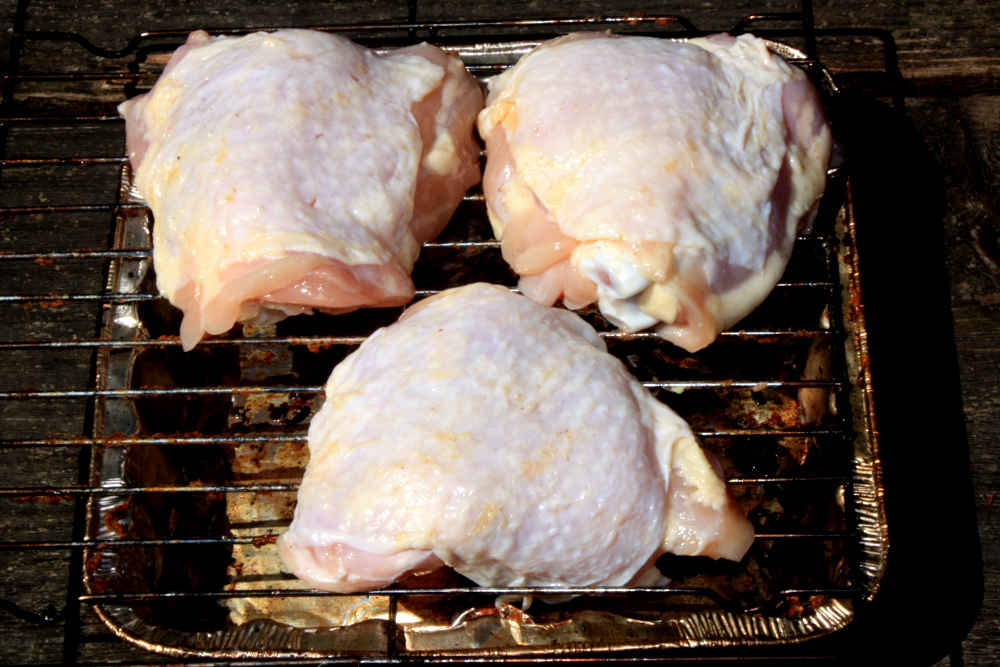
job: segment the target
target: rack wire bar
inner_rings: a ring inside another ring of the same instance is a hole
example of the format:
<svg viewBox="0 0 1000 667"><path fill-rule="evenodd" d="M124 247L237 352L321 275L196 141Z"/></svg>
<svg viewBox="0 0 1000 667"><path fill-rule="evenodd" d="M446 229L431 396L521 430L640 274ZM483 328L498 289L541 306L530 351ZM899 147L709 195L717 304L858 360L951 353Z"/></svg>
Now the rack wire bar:
<svg viewBox="0 0 1000 667"><path fill-rule="evenodd" d="M281 533L265 533L252 537L240 537L226 536L210 538L117 539L72 541L8 541L0 542L0 551L62 550L88 548L123 547L207 546L228 545L249 545L256 546L273 542ZM827 540L849 540L853 535L848 531L831 531L765 533L756 533L755 540L785 540L790 539Z"/></svg>
<svg viewBox="0 0 1000 667"><path fill-rule="evenodd" d="M211 436L200 435L186 436L182 435L158 437L154 436L142 437L109 436L105 438L76 437L72 438L12 439L0 439L0 448L15 447L45 448L60 447L87 447L94 446L111 447L166 446L237 445L306 442L307 438L306 432L300 433L273 433L265 435L250 435L230 434ZM701 439L746 437L846 438L850 435L842 430L826 428L800 429L732 429L694 430L695 435Z"/></svg>
<svg viewBox="0 0 1000 667"><path fill-rule="evenodd" d="M178 336L164 336L150 340L122 340L108 341L100 339L83 340L27 341L0 341L0 350L17 350L67 348L97 348L112 349L180 346L181 342ZM325 347L340 345L359 345L366 338L362 336L335 336L313 335L302 336L239 338L211 338L202 340L198 345L210 347L253 346L271 346L275 345ZM838 336L837 332L827 329L801 329L767 330L760 329L724 331L719 334L721 340L798 339L816 340ZM658 336L651 332L641 332L603 331L598 336L607 340L657 340Z"/></svg>
<svg viewBox="0 0 1000 667"><path fill-rule="evenodd" d="M12 302L23 303L39 301L109 301L113 302L146 301L161 299L163 297L156 293L122 293L100 294L55 293L38 295L26 294L0 295L0 302ZM815 288L830 290L838 286L835 282L823 280L788 282L779 282L774 289ZM416 290L416 297L422 297L432 296L440 290Z"/></svg>
<svg viewBox="0 0 1000 667"><path fill-rule="evenodd" d="M480 587L459 587L420 589L386 589L378 591L377 595L397 598L446 595L476 595L480 596L525 595L660 596L685 595L709 597L721 604L729 602L712 591L703 588L663 587L637 587L514 587L502 588ZM80 596L81 601L94 603L105 602L136 602L191 597L217 599L287 597L343 597L351 594L312 590L290 589L272 589L267 590L217 591L176 591L110 594L86 594ZM816 587L818 588L788 589L780 591L778 595L851 595L851 589L844 587Z"/></svg>
<svg viewBox="0 0 1000 667"><path fill-rule="evenodd" d="M323 386L274 385L269 386L144 388L136 389L26 391L0 392L0 400L52 399L105 397L128 398L181 396L244 395L285 393L318 394L323 392ZM757 390L787 388L841 388L845 381L825 380L780 381L764 380L727 380L700 380L649 382L640 383L648 389L669 389L745 388Z"/></svg>
<svg viewBox="0 0 1000 667"><path fill-rule="evenodd" d="M0 488L0 497L24 498L34 496L122 496L126 495L187 493L202 494L259 492L296 492L300 486L296 483L282 484L262 484L244 483L229 485L168 486L149 486L133 487L115 486L81 487L69 486L59 487L55 486L12 488ZM799 475L784 477L731 477L726 480L729 485L754 485L808 483L824 482L831 483L843 483L850 480L850 475Z"/></svg>

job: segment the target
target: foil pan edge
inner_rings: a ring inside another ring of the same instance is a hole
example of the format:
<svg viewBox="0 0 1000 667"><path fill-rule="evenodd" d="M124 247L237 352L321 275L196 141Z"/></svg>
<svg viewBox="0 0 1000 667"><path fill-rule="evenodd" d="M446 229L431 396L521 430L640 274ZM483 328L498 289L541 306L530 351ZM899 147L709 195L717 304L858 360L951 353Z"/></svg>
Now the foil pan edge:
<svg viewBox="0 0 1000 667"><path fill-rule="evenodd" d="M145 649L164 655L215 658L320 658L333 656L390 658L399 638L398 652L416 656L436 654L483 656L498 654L496 648L449 649L430 633L399 631L399 637L391 638L388 621L365 621L366 644L381 643L386 649L372 652L350 649L358 629L352 625L313 633L264 620L252 621L234 629L212 632L183 632L150 624L139 617L131 606L115 604L94 604L94 610L115 635ZM876 429L871 404L871 377L866 364L867 353L850 195L848 183L846 208L848 217L841 228L841 241L850 252L838 253L844 295L845 321L850 322L847 344L849 370L860 381L850 391L856 430L853 485L861 559L858 571L863 583L865 601L876 594L883 573L888 542ZM796 618L709 611L647 624L639 637L613 646L595 646L584 642L555 645L551 643L517 644L503 648L502 655L518 655L600 653L692 647L724 647L797 643L842 630L854 620L854 604L849 599L829 598L806 614ZM145 337L133 306L125 304L105 320L102 338L117 340ZM127 433L132 413L121 399L95 403L95 426L104 432ZM94 481L108 488L124 484L121 476L113 473L123 465L124 448L110 448L95 452L91 473ZM111 539L105 527L107 514L127 501L125 497L109 495L100 503L91 502L88 512L88 539ZM128 361L102 352L98 360L100 389L128 387ZM103 561L115 558L114 549L85 549L83 580L87 594L100 594L100 575ZM120 285L125 261L146 262L150 260L114 260L107 289L122 293L136 290L136 285ZM789 58L806 58L800 51L776 43L775 50ZM128 218L117 217L116 246L121 244ZM123 202L128 200L126 167L123 173ZM516 56L520 54L520 42L517 49L506 49Z"/></svg>

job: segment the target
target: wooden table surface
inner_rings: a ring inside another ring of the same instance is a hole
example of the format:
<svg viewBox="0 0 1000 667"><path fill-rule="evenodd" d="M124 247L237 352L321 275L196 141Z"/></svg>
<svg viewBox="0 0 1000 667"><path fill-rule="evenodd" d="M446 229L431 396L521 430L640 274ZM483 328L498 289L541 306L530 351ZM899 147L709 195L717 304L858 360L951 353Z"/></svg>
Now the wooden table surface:
<svg viewBox="0 0 1000 667"><path fill-rule="evenodd" d="M834 73L843 90L837 130L849 150L863 254L866 305L886 475L891 551L884 586L875 604L859 613L859 627L828 650L848 657L862 651L900 664L993 665L1000 654L1000 477L1000 255L997 219L1000 179L1000 2L940 1L913 3L850 0L812 3L821 61ZM74 32L101 46L118 49L140 30L258 25L289 26L355 22L648 13L685 15L702 29L727 29L749 12L798 11L796 2L624 2L515 0L477 5L445 0L268 4L254 1L127 3L122 0L56 0L46 3L4 1L7 27L0 50L5 55L15 28ZM21 609L46 614L65 608L74 586L66 551L0 550L0 660L6 663L166 661L116 640L85 608L81 624L24 619ZM91 386L91 354L0 351L6 369L0 391ZM9 252L106 245L107 217L81 215L73 225L54 227L41 218L0 220L0 250ZM0 486L75 485L78 451L71 448L15 449L0 450ZM2 341L95 336L94 312L56 305L3 310ZM0 499L0 541L69 539L73 518L73 503L39 503L6 496ZM4 438L85 435L83 404L64 410L36 402L0 401ZM60 264L51 283L9 262L0 266L0 293L34 290L42 294L72 286L99 293L104 275L92 265ZM29 41L16 63L22 72L101 67L99 59L81 60L77 46L67 43L42 50ZM2 206L46 204L51 193L20 172L4 171L0 192ZM8 138L25 154L53 155L67 140L42 128ZM120 146L120 125L100 146Z"/></svg>

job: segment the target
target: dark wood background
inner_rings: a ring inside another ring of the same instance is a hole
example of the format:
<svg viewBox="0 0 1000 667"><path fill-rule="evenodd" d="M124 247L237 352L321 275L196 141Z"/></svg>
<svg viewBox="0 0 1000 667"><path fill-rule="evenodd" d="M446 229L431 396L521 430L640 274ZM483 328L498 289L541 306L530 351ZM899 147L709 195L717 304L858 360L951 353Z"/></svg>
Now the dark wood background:
<svg viewBox="0 0 1000 667"><path fill-rule="evenodd" d="M892 550L883 589L876 603L862 613L856 629L822 651L847 657L876 656L902 664L993 665L1000 650L1000 477L1000 258L997 215L1000 181L1000 2L938 1L915 3L850 0L813 3L820 58L845 90L838 113L838 131L850 152L862 245L865 291L885 467ZM279 4L217 0L213 3L92 0L21 3L3 0L6 30L0 37L3 57L17 20L28 30L70 30L103 47L118 48L143 29L307 25L379 20L500 18L635 13L684 14L702 29L727 29L749 12L799 10L797 2L568 1L483 3L428 0L417 2L288 2ZM165 661L119 642L85 609L78 636L73 623L40 624L5 604L0 609L0 660L6 663ZM65 608L73 577L65 551L31 552L0 550L0 599L45 615ZM86 388L92 370L90 354L3 352L1 390ZM104 246L108 232L106 215L64 226L46 225L46 219L0 220L0 248L6 252ZM4 310L0 340L94 337L93 309L55 307ZM7 496L0 500L0 540L69 539L73 504L26 502ZM76 450L0 451L0 487L76 484ZM4 438L84 434L83 404L58 408L39 402L0 401ZM49 272L18 270L10 262L0 265L1 292L101 291L102 273L92 265L61 264ZM79 48L69 44L40 53L26 50L20 66L41 72L80 66ZM3 206L43 204L51 194L13 171L3 175ZM25 155L58 155L65 138L40 130L18 134L18 150ZM120 150L120 127L116 129L88 150ZM901 79L890 76L896 63ZM64 656L64 646L80 647Z"/></svg>

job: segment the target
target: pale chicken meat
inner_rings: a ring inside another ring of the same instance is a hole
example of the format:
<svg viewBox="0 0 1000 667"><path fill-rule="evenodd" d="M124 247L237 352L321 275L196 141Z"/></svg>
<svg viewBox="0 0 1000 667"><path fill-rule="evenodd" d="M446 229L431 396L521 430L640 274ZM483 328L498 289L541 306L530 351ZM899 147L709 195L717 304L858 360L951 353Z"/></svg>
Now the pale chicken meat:
<svg viewBox="0 0 1000 667"><path fill-rule="evenodd" d="M483 185L490 219L506 259L520 276L520 290L544 305L560 299L572 309L595 302L612 323L631 332L652 327L663 337L692 352L704 347L758 306L777 283L789 259L798 228L809 216L823 191L832 142L817 92L803 73L769 51L765 42L752 36L715 36L684 41L587 33L555 39L527 53L513 68L490 80L487 104L477 122L488 156Z"/></svg>
<svg viewBox="0 0 1000 667"><path fill-rule="evenodd" d="M310 460L299 490L293 523L277 542L287 569L317 588L346 593L385 586L407 573L447 566L482 585L528 585L555 586L648 584L662 580L654 562L664 552L741 560L754 538L752 528L684 421L649 394L606 349L596 330L568 310L544 307L503 287L479 283L444 291L407 309L397 323L377 331L335 368L326 386L325 403L309 425Z"/></svg>
<svg viewBox="0 0 1000 667"><path fill-rule="evenodd" d="M241 320L323 310L336 313L363 307L400 305L412 299L415 290L409 275L423 242L439 234L468 188L479 180L478 148L473 125L483 102L480 87L458 60L425 43L378 55L339 36L309 30L284 30L238 37L212 37L198 30L173 55L151 91L121 104L136 189L154 214L154 263L159 291L184 312L180 339L188 350L206 333L221 334Z"/></svg>

